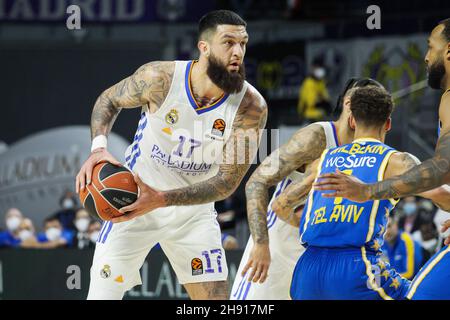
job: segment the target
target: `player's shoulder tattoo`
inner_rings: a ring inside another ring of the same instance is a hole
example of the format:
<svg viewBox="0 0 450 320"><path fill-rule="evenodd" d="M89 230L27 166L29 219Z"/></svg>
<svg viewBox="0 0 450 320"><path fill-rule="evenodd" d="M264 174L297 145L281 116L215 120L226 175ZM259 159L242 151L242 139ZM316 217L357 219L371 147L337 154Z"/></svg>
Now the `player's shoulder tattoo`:
<svg viewBox="0 0 450 320"><path fill-rule="evenodd" d="M141 66L136 72L136 81L141 83L140 85L148 99L150 112L154 112L160 108L167 96L171 85L175 68L175 61L154 61Z"/></svg>
<svg viewBox="0 0 450 320"><path fill-rule="evenodd" d="M233 125L233 129L263 129L266 123L268 111L268 107L266 101L262 96L255 88L248 84L246 91L239 107L236 114Z"/></svg>

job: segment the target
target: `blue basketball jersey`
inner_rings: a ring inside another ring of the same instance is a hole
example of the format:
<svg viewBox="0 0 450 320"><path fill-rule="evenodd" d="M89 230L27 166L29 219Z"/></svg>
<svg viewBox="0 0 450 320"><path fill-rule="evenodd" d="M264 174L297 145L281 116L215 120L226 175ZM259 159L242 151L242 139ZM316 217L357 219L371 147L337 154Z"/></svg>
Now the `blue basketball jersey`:
<svg viewBox="0 0 450 320"><path fill-rule="evenodd" d="M389 214L397 202L393 199L369 201L362 203L358 203L342 198L325 198L321 195L323 191L312 190L308 197L300 223L300 239L305 246L326 247L330 248L365 247L376 252L381 248ZM366 183L372 183L383 180L385 170L390 156L397 151L375 139L358 139L352 143L339 147L325 150L320 160L318 175L335 172L337 168L347 174L354 176Z"/></svg>

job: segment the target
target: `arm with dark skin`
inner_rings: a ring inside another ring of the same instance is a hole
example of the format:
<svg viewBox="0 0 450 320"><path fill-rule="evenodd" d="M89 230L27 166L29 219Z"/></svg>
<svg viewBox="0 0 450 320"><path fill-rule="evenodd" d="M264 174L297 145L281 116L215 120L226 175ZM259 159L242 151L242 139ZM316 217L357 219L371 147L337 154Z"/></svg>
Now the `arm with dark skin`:
<svg viewBox="0 0 450 320"><path fill-rule="evenodd" d="M111 130L115 120L122 108L134 108L142 106L148 106L150 112L155 112L161 105L165 99L169 90L175 66L174 62L161 62L157 61L146 64L140 67L134 74L111 87L103 92L98 98L94 106L91 118L91 138L101 135L107 136ZM90 183L93 167L98 163L102 161L107 161L117 165L121 164L104 148L98 148L92 152L90 156L83 165L76 178L76 189L77 193L86 186L85 185Z"/></svg>
<svg viewBox="0 0 450 320"><path fill-rule="evenodd" d="M140 194L138 200L129 206L122 208L120 211L127 214L114 218L112 222L119 222L126 221L161 207L183 205L193 205L206 203L223 200L233 194L251 165L252 161L256 154L260 140L260 135L265 126L267 115L267 106L262 96L254 89L249 87L243 99L235 117L230 137L224 147L223 160L219 167L218 173L213 177L207 180L182 188L166 191L158 191L146 185L136 175L135 178L140 190ZM246 137L255 137L254 141L249 141Z"/></svg>
<svg viewBox="0 0 450 320"><path fill-rule="evenodd" d="M310 163L319 157L326 147L326 137L323 127L317 124L312 124L297 131L289 141L271 154L261 163L252 175L246 185L247 211L249 227L251 232L254 244L247 263L242 272L243 276L250 268L249 281L255 282L259 281L261 283L265 281L270 262L269 239L267 225L267 211L269 200L269 194L268 189L280 181L294 171Z"/></svg>

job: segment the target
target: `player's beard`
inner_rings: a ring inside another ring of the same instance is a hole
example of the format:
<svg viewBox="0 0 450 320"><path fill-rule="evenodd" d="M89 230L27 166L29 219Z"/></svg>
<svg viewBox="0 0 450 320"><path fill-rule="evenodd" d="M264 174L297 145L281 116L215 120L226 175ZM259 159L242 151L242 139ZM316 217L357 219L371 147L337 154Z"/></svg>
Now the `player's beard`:
<svg viewBox="0 0 450 320"><path fill-rule="evenodd" d="M431 88L436 89L441 89L442 87L442 81L444 77L446 72L444 64L443 59L440 59L431 64L432 65L428 67L428 84Z"/></svg>
<svg viewBox="0 0 450 320"><path fill-rule="evenodd" d="M229 72L226 66L224 66L212 53L208 58L207 74L213 83L225 92L231 94L239 92L242 90L245 79L245 68L244 64L240 64L238 71L234 72Z"/></svg>

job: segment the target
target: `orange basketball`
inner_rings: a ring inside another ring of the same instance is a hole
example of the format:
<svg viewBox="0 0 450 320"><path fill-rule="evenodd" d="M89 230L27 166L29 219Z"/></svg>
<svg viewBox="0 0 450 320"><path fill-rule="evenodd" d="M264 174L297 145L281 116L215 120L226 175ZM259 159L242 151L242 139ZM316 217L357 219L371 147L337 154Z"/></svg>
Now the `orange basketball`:
<svg viewBox="0 0 450 320"><path fill-rule="evenodd" d="M81 190L79 195L80 200L84 207L93 217L108 221L115 217L123 215L118 210L135 202L138 195L138 187L134 180L132 173L126 168L122 166L116 166L107 162L103 162L96 165L93 170L91 183Z"/></svg>

